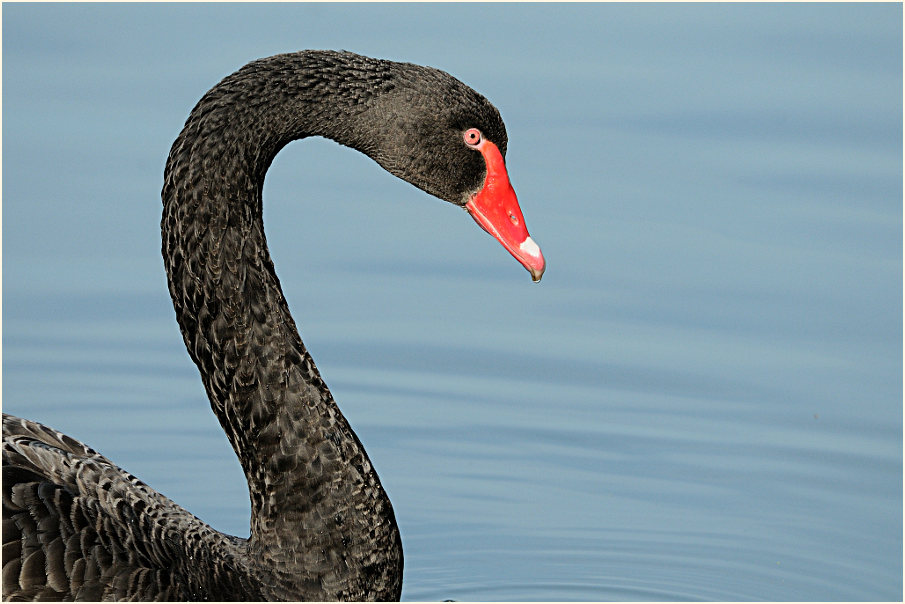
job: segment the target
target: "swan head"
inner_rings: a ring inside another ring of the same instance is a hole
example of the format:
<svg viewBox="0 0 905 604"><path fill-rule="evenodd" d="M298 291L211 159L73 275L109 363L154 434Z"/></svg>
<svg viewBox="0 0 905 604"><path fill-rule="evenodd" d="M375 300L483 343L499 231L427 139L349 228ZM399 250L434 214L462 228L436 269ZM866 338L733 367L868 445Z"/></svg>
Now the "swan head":
<svg viewBox="0 0 905 604"><path fill-rule="evenodd" d="M375 95L367 104L367 122L381 124L377 137L372 134L355 146L365 152L390 172L436 197L466 209L473 219L527 269L535 282L540 281L545 269L545 259L539 247L530 236L506 167L505 157L508 140L505 126L499 112L485 97L443 71L405 63L389 63L395 68L383 94Z"/></svg>

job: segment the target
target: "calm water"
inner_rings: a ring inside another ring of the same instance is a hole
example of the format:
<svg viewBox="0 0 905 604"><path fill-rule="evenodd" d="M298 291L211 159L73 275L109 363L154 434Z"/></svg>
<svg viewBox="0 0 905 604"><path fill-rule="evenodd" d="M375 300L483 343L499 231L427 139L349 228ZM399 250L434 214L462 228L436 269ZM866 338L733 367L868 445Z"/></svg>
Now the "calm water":
<svg viewBox="0 0 905 604"><path fill-rule="evenodd" d="M276 160L265 187L265 216L275 264L306 343L381 474L401 525L406 555L404 599L511 600L901 600L902 585L902 5L256 5L4 5L3 10L3 407L79 437L222 531L247 535L248 505L243 476L209 408L174 321L159 253L159 194L164 159L190 108L208 87L252 58L302 48L338 48L443 67L483 92L501 109L510 133L508 165L532 232L550 264L540 286L462 213L389 176L367 158L320 139L291 144Z"/></svg>

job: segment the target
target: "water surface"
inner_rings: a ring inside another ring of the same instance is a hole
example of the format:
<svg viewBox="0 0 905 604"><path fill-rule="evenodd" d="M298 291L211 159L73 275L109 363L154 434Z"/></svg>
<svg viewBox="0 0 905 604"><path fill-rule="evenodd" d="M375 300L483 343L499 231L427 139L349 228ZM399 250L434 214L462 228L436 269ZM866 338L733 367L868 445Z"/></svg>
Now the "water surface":
<svg viewBox="0 0 905 604"><path fill-rule="evenodd" d="M509 129L508 168L532 232L550 264L539 286L463 213L388 175L365 157L321 139L293 143L276 158L265 188L265 220L276 267L305 342L380 473L402 530L406 559L405 600L902 600L902 9L900 5L5 5L3 17L3 410L41 421L83 440L222 531L248 535L248 499L241 470L209 409L175 323L159 255L159 192L165 154L202 92L252 58L303 48L339 48L442 67L483 92L500 108Z"/></svg>

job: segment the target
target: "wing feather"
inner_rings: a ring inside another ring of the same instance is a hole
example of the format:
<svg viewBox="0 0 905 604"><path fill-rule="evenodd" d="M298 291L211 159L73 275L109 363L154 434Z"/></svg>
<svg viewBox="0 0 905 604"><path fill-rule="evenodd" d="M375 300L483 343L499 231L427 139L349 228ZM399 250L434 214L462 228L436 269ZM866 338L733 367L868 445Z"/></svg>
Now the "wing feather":
<svg viewBox="0 0 905 604"><path fill-rule="evenodd" d="M3 599L192 599L194 576L206 576L202 568L206 561L230 559L229 549L239 540L221 534L82 443L44 425L3 414Z"/></svg>

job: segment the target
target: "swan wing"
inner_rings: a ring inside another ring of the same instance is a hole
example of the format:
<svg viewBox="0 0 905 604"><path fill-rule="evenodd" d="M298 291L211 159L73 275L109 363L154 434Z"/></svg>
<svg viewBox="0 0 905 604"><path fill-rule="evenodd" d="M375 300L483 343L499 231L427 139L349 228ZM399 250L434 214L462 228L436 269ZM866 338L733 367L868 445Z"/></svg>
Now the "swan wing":
<svg viewBox="0 0 905 604"><path fill-rule="evenodd" d="M219 533L176 504L80 442L42 424L3 414L3 557L2 582L4 599L89 599L191 600L198 591L192 580L215 555L229 561L231 551L240 540Z"/></svg>

